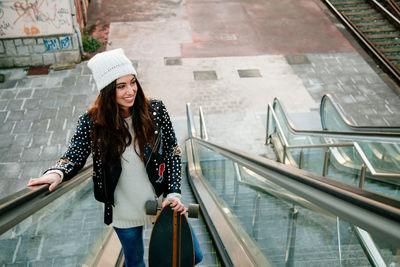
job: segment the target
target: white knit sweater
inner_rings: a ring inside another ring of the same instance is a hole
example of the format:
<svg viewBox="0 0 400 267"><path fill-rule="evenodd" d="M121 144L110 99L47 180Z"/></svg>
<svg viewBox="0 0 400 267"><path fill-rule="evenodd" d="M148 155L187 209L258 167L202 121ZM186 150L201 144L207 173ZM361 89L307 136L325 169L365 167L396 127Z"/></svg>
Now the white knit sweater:
<svg viewBox="0 0 400 267"><path fill-rule="evenodd" d="M133 145L126 147L121 159L122 171L117 185L114 194L113 221L112 225L118 228L126 228L144 225L154 221L155 217L146 215L145 208L145 204L147 200L155 200L155 194L154 189L150 182L144 165L137 154L135 153ZM132 118L130 117L125 119L129 126L129 130L132 136L132 141L134 137L134 132L132 128Z"/></svg>

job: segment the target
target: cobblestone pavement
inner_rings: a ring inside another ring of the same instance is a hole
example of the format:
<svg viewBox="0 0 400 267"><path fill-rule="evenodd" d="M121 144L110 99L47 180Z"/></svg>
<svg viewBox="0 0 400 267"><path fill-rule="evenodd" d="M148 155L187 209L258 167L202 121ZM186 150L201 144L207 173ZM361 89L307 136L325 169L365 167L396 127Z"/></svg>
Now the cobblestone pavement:
<svg viewBox="0 0 400 267"><path fill-rule="evenodd" d="M380 77L364 60L358 53L336 53L334 54L306 54L302 56L306 59L300 64L293 63L291 66L298 76L314 100L318 103L324 94L331 94L345 113L349 121L357 125L400 126L400 96L388 87L388 86ZM286 56L290 61L290 56Z"/></svg>
<svg viewBox="0 0 400 267"><path fill-rule="evenodd" d="M85 62L77 65L75 69L53 72L48 75L32 76L26 76L25 71L21 69L1 71L6 74L6 82L0 85L0 119L2 123L0 127L0 171L2 175L2 186L0 190L0 197L23 189L30 178L37 177L47 168L53 165L58 157L63 154L73 133L77 119L93 101L97 93Z"/></svg>

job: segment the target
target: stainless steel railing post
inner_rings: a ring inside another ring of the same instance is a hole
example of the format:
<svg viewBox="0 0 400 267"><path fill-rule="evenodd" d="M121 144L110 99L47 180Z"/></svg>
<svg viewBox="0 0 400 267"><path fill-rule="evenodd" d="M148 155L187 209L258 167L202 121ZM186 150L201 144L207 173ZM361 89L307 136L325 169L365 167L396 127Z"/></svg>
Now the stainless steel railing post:
<svg viewBox="0 0 400 267"><path fill-rule="evenodd" d="M303 158L304 154L303 156L304 153L302 148L300 152L299 163L299 169L302 169L303 162Z"/></svg>
<svg viewBox="0 0 400 267"><path fill-rule="evenodd" d="M288 229L287 240L285 255L285 266L288 267L294 266L294 259L295 247L296 231L296 227L298 211L295 207L295 205L293 205L293 206L289 211Z"/></svg>
<svg viewBox="0 0 400 267"><path fill-rule="evenodd" d="M270 142L269 133L269 128L270 112L270 107L268 104L267 114L266 129L266 138L265 143L267 146Z"/></svg>
<svg viewBox="0 0 400 267"><path fill-rule="evenodd" d="M255 196L254 203L254 211L252 221L252 229L253 235L257 240L258 232L258 222L260 214L260 204L261 194L259 193Z"/></svg>
<svg viewBox="0 0 400 267"><path fill-rule="evenodd" d="M359 188L363 188L363 185L365 180L366 168L367 168L366 164L363 164L361 170L359 185Z"/></svg>
<svg viewBox="0 0 400 267"><path fill-rule="evenodd" d="M283 145L283 157L282 162L284 165L286 160L287 146L286 145Z"/></svg>
<svg viewBox="0 0 400 267"><path fill-rule="evenodd" d="M233 205L236 205L237 203L238 194L239 188L239 182L243 180L242 179L238 164L235 162L233 162L235 173L236 176L234 180L234 192L233 201Z"/></svg>
<svg viewBox="0 0 400 267"><path fill-rule="evenodd" d="M202 139L207 140L208 140L208 135L205 122L203 111L201 105L199 108L200 127L200 135Z"/></svg>
<svg viewBox="0 0 400 267"><path fill-rule="evenodd" d="M340 266L342 266L342 259L341 242L341 237L340 224L339 217L336 217L337 236L338 242L338 254L339 258Z"/></svg>
<svg viewBox="0 0 400 267"><path fill-rule="evenodd" d="M327 170L329 155L329 147L325 152L324 158L323 173L324 178L327 174Z"/></svg>

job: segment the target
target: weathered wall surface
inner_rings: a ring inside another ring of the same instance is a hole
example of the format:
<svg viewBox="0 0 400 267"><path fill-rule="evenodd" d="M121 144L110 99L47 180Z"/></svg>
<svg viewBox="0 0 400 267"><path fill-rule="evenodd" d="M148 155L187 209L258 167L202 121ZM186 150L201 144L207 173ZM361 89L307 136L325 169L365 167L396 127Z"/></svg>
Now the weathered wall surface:
<svg viewBox="0 0 400 267"><path fill-rule="evenodd" d="M18 1L12 0L2 0L0 6L0 38L14 38L51 35L60 34L69 34L73 33L71 12L69 1L61 0L22 0Z"/></svg>
<svg viewBox="0 0 400 267"><path fill-rule="evenodd" d="M74 31L71 13L70 0L0 0L0 67L15 67L49 65L61 65L80 61L80 55L77 36Z"/></svg>

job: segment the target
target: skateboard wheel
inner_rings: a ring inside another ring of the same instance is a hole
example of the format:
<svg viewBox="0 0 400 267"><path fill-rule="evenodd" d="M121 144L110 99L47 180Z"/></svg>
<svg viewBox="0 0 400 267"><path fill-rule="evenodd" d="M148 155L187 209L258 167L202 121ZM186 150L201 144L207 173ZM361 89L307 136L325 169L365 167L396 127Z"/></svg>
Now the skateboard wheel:
<svg viewBox="0 0 400 267"><path fill-rule="evenodd" d="M189 218L198 218L199 214L199 205L197 204L189 204L188 209L188 214Z"/></svg>
<svg viewBox="0 0 400 267"><path fill-rule="evenodd" d="M148 202L147 200L145 206L146 214L149 215L156 215L157 213L157 208L158 204L157 201L152 200L148 200Z"/></svg>

